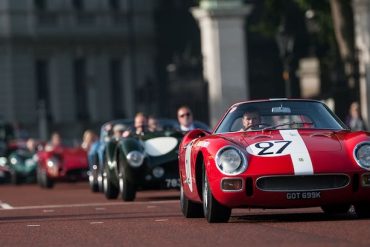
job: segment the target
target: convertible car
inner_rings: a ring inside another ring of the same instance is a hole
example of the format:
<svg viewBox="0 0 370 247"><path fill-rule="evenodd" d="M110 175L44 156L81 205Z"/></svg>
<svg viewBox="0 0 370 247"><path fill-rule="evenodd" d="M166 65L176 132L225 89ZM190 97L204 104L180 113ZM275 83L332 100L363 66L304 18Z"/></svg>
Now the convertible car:
<svg viewBox="0 0 370 247"><path fill-rule="evenodd" d="M116 140L112 140L113 144L108 146L109 149L105 152L105 162L103 170L103 189L106 197L109 199L117 198L119 194L123 201L131 201L135 199L137 190L152 189L179 188L178 155L178 146L183 136L183 132L176 130L177 121L170 119L159 119L159 125L163 128L159 131L151 132L145 132L141 135L134 135Z"/></svg>
<svg viewBox="0 0 370 247"><path fill-rule="evenodd" d="M23 140L15 140L10 143L9 147L10 153L7 159L7 164L10 174L10 180L12 184L19 184L23 182L36 182L36 170L38 163L38 159L36 153L37 150L42 150L43 146L41 142L33 140L28 142L32 142L33 143L28 145L33 145L34 149L31 150L27 148L27 143Z"/></svg>
<svg viewBox="0 0 370 247"><path fill-rule="evenodd" d="M181 189L180 203L182 212L185 217L205 217L208 222L228 222L233 208L291 208L320 206L326 214L346 213L352 204L358 217L370 217L370 133L361 131L353 132L346 126L321 102L310 100L298 100L276 99L243 102L233 105L218 123L212 133L200 130L193 130L185 135L179 149L179 166ZM248 127L243 126L245 114L252 111L258 114L260 122Z"/></svg>
<svg viewBox="0 0 370 247"><path fill-rule="evenodd" d="M101 127L99 136L99 140L93 144L88 154L89 172L88 170L89 181L90 187L92 192L103 192L103 174L104 166L107 162L107 157L112 157L114 151L118 141L113 138L113 127L119 125L123 127L122 131L123 131L129 128L133 125L133 120L127 119L117 119L119 120L114 120L104 123Z"/></svg>
<svg viewBox="0 0 370 247"><path fill-rule="evenodd" d="M87 155L85 150L79 147L72 147L61 146L50 149L45 149L41 151L37 152L38 163L37 170L37 180L39 185L43 188L52 188L56 181L74 181L83 179L87 179L87 172L88 168Z"/></svg>

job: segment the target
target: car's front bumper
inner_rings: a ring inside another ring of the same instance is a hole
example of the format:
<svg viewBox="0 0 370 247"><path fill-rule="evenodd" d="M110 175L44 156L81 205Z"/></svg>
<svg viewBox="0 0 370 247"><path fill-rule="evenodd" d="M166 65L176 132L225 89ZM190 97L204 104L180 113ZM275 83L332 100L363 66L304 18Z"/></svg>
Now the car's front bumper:
<svg viewBox="0 0 370 247"><path fill-rule="evenodd" d="M341 174L345 177L348 177L348 181L339 181L335 185L335 181L326 185L321 185L317 182L311 186L303 182L299 182L300 176L291 176L294 183L298 184L289 186L283 184L279 187L272 184L268 186L260 184L262 176L250 176L209 178L212 193L216 200L225 206L232 208L241 207L278 208L309 207L339 204L354 204L360 202L370 202L370 186L364 182L363 175L369 176L369 173L357 173L353 174ZM230 190L230 188L225 189L224 181L229 179L240 179L242 184L240 189ZM311 181L315 181L315 177L320 175L307 176Z"/></svg>

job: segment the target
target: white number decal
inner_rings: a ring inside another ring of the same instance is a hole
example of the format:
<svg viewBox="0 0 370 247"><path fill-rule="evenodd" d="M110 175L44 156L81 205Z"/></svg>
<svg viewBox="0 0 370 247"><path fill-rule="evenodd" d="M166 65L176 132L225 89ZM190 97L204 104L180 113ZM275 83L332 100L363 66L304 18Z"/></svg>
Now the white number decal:
<svg viewBox="0 0 370 247"><path fill-rule="evenodd" d="M293 141L287 140L275 140L273 141L269 141L259 142L247 147L247 151L252 154L254 155L261 156L277 156L289 154L288 150L290 149L288 148L292 142Z"/></svg>

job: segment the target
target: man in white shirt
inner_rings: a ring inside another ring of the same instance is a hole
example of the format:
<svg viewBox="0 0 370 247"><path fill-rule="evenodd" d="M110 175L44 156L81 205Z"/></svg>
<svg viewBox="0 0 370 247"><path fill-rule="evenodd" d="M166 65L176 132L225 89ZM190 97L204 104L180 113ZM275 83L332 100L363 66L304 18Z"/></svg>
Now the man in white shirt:
<svg viewBox="0 0 370 247"><path fill-rule="evenodd" d="M178 110L177 112L177 116L181 131L189 131L195 129L195 127L193 121L193 116L191 111L189 107L185 106L181 106Z"/></svg>

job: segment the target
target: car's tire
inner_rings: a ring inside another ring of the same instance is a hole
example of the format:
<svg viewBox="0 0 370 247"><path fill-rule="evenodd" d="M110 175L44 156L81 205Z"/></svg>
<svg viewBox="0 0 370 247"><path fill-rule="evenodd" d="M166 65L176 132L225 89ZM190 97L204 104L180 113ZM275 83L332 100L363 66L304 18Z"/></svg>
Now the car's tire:
<svg viewBox="0 0 370 247"><path fill-rule="evenodd" d="M47 172L43 169L41 169L40 172L41 187L50 189L54 187L54 181L47 176Z"/></svg>
<svg viewBox="0 0 370 247"><path fill-rule="evenodd" d="M17 185L21 184L21 179L19 175L18 175L16 171L12 170L10 172L10 180L13 185Z"/></svg>
<svg viewBox="0 0 370 247"><path fill-rule="evenodd" d="M183 214L186 218L199 218L204 217L204 214L202 204L195 203L189 200L186 196L183 190L183 186L181 184L180 187L180 204L181 210Z"/></svg>
<svg viewBox="0 0 370 247"><path fill-rule="evenodd" d="M117 187L113 182L112 184L110 172L109 173L108 168L105 168L105 170L103 174L103 190L104 194L107 199L115 199L117 198L119 193L119 189Z"/></svg>
<svg viewBox="0 0 370 247"><path fill-rule="evenodd" d="M99 187L97 179L97 177L95 177L91 174L89 174L89 182L90 188L92 192L99 192Z"/></svg>
<svg viewBox="0 0 370 247"><path fill-rule="evenodd" d="M102 172L100 170L97 177L98 185L98 191L100 192L104 192L103 176Z"/></svg>
<svg viewBox="0 0 370 247"><path fill-rule="evenodd" d="M355 204L354 206L356 214L358 218L370 218L370 203L362 203L360 204Z"/></svg>
<svg viewBox="0 0 370 247"><path fill-rule="evenodd" d="M321 206L321 208L325 214L332 215L344 214L348 213L349 209L350 209L351 205L347 204L341 204L337 205L329 205Z"/></svg>
<svg viewBox="0 0 370 247"><path fill-rule="evenodd" d="M43 185L41 177L41 170L38 166L37 168L37 172L36 177L38 185L43 188Z"/></svg>
<svg viewBox="0 0 370 247"><path fill-rule="evenodd" d="M98 168L96 164L94 164L89 173L89 182L90 188L92 192L99 192L98 175Z"/></svg>
<svg viewBox="0 0 370 247"><path fill-rule="evenodd" d="M123 201L131 201L135 200L136 196L136 188L134 184L128 180L125 172L125 168L122 162L122 159L120 159L120 164L118 178L119 176L119 190Z"/></svg>
<svg viewBox="0 0 370 247"><path fill-rule="evenodd" d="M231 209L222 205L213 197L206 174L204 171L203 178L203 184L202 188L203 198L203 205L204 215L208 222L211 223L221 223L228 222L229 219L231 214Z"/></svg>

